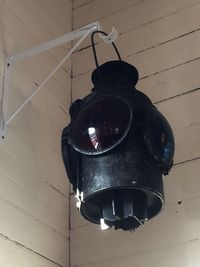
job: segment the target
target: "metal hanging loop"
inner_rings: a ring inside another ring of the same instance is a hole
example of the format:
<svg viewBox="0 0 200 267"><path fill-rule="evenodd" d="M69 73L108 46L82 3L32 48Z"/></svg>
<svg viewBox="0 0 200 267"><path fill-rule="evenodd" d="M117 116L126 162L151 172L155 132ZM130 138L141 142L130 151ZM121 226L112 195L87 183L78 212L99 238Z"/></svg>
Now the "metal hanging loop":
<svg viewBox="0 0 200 267"><path fill-rule="evenodd" d="M115 29L113 29L111 37L109 37L109 36L106 32L99 30L93 31L91 35L91 39L92 47L95 63L97 68L99 67L96 51L94 40L94 35L97 33L101 34L100 36L102 39L102 36L101 35L103 35L109 38L103 38L104 42L111 43L120 61L122 60L119 52L114 42L113 43L113 39L116 39L117 37L117 35Z"/></svg>

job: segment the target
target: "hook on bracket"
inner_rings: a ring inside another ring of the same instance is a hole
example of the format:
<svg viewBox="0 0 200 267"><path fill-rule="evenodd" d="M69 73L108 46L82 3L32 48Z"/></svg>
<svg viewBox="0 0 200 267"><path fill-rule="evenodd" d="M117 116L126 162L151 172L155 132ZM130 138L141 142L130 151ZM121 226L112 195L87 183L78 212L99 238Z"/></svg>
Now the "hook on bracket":
<svg viewBox="0 0 200 267"><path fill-rule="evenodd" d="M118 33L116 29L113 27L112 30L107 36L100 34L99 35L103 40L104 42L109 44L115 42L115 41L118 37Z"/></svg>

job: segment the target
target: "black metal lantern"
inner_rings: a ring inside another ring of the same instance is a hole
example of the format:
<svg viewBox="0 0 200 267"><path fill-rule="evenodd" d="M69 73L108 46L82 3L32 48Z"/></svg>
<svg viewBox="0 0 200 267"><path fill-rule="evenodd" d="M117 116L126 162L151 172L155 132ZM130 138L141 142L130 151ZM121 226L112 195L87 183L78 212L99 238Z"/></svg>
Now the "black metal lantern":
<svg viewBox="0 0 200 267"><path fill-rule="evenodd" d="M93 88L91 93L82 100L77 100L70 106L71 123L63 130L62 139L62 155L69 179L77 193L77 204L82 215L91 222L101 224L102 230L113 226L117 229L131 230L136 228L159 213L164 204L164 199L162 175L167 175L172 166L174 153L174 137L169 124L162 114L155 107L147 96L135 89L138 78L138 72L135 67L121 60L110 61L98 67L95 50L93 44L93 49L97 68L92 75Z"/></svg>

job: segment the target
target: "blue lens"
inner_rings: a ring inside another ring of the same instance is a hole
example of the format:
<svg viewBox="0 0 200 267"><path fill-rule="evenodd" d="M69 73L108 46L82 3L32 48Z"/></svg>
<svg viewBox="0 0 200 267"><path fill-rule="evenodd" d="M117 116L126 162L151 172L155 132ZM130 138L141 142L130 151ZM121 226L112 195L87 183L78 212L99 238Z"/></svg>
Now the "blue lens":
<svg viewBox="0 0 200 267"><path fill-rule="evenodd" d="M174 138L172 130L168 122L165 118L156 108L153 107L146 110L145 111L143 115L143 122L144 120L143 127L144 137L149 150L157 162L166 167L171 165L173 160L174 152L175 149Z"/></svg>

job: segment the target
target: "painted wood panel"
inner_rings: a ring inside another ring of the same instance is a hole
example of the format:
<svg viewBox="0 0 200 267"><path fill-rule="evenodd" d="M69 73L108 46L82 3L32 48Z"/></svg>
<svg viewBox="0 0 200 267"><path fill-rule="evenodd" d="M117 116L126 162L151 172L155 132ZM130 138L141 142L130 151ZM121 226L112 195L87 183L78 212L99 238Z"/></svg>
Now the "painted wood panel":
<svg viewBox="0 0 200 267"><path fill-rule="evenodd" d="M59 0L62 5L62 10L61 12L60 5L54 1L51 1L52 3L51 5L49 0L48 2L47 2L40 0L35 0L33 1L29 0L25 0L25 6L26 8L28 4L28 6L32 13L40 18L41 22L41 24L45 24L45 27L48 28L48 29L51 34L51 36L57 37L58 35L62 35L67 32L72 30L71 29L71 1L65 0L64 1L60 0ZM56 10L57 8L57 12L63 20L67 20L63 23L60 23L59 19L55 16ZM65 49L70 46L67 44L62 46L64 50ZM51 9L52 10L54 14L51 14L49 10ZM63 13L63 16L60 14ZM50 7L50 9L47 8Z"/></svg>
<svg viewBox="0 0 200 267"><path fill-rule="evenodd" d="M18 23L17 17L9 9L4 11L7 14L9 10L9 15L3 20L1 28L2 28L2 36L6 41L3 48L9 55L13 54L18 53L24 49L30 48L34 45L40 44L40 42L34 39L29 28L24 31L22 30L24 25L23 23ZM32 80L38 84L43 80L56 65L58 62L58 60L54 58L48 53L37 55L27 61L23 61L23 64L17 63L13 68L13 75L17 74L20 78L24 73L30 76ZM48 90L62 105L64 108L66 105L66 97L70 95L69 85L67 89L66 85L69 79L69 75L65 69L61 69L52 78L48 83ZM53 52L56 56L57 49ZM14 30L13 25L16 25ZM61 54L63 56L66 52ZM30 89L34 87L31 85ZM58 58L61 59L60 55ZM70 61L67 63L70 64Z"/></svg>
<svg viewBox="0 0 200 267"><path fill-rule="evenodd" d="M63 105L47 91L48 85L46 85L43 89L38 92L31 100L29 105L28 105L31 110L35 113L35 116L39 116L36 114L41 114L41 117L45 117L55 128L57 130L62 130L63 126L68 119L68 111L66 108L67 103L70 101L70 97L67 97L67 92L63 101ZM33 91L37 89L37 87L31 79L30 81L30 76L26 76L26 73L24 73L23 80L20 78L23 72L19 72L19 76L13 74L13 81L10 85L8 96L7 108L8 110L7 115L7 119L11 116ZM17 117L24 113L21 110ZM66 85L70 86L70 81L69 79ZM63 107L65 101L65 108ZM12 124L14 121L9 122ZM14 78L17 77L17 79ZM55 90L56 93L56 87Z"/></svg>
<svg viewBox="0 0 200 267"><path fill-rule="evenodd" d="M37 266L38 267L61 267L61 265L48 259L41 255L40 255L29 249L20 245L9 239L7 237L1 236L0 239L0 248L1 252L0 263L1 266L8 267L13 266L13 262L15 267L26 267L28 266L33 267Z"/></svg>
<svg viewBox="0 0 200 267"><path fill-rule="evenodd" d="M69 91L70 85L71 80L67 73L66 78L66 86L68 90L65 91L55 83L52 78L44 87L43 90L41 90L32 98L30 102L43 114L59 129L63 127L63 123L67 118L66 113L68 112L66 108L67 104L71 100L70 93L70 89ZM12 81L10 84L8 103L8 114L7 116L16 110L16 109L33 91L37 89L38 86L36 82L32 76L31 78L31 73L26 70L24 65L20 67L19 65L14 67L12 73ZM23 74L23 79L21 78ZM42 105L40 104L42 100ZM15 101L12 100L15 99Z"/></svg>
<svg viewBox="0 0 200 267"><path fill-rule="evenodd" d="M58 209L64 209L64 202L63 205L61 200L62 200L61 196L65 196L65 194L58 194L59 192L58 188L57 191L52 187L50 187L50 183L48 183L48 180L40 174L37 174L35 170L31 171L31 169L27 167L24 163L25 162L20 162L16 157L7 151L1 148L0 159L1 159L0 163L1 173L6 176L7 176L11 179L16 183L30 191L36 195L43 201L47 203L49 203L49 199L51 199L51 195L53 192L53 198L55 198L55 202L51 202L52 205ZM66 184L66 189L62 191L67 192L67 186Z"/></svg>
<svg viewBox="0 0 200 267"><path fill-rule="evenodd" d="M125 57L124 60L134 65L138 68L141 78L151 75L176 66L195 59L199 57L199 52L198 45L200 41L200 31L198 30L187 35L149 49L136 54ZM75 65L73 73L75 77L82 75L87 72L91 72L94 68L94 63L87 62L89 64L79 64L79 67ZM110 49L100 50L102 54L104 50L104 57L100 57L102 62L109 59L109 53Z"/></svg>
<svg viewBox="0 0 200 267"><path fill-rule="evenodd" d="M26 33L26 29L31 29L32 37L33 38L35 37L38 41L43 42L56 37L63 34L64 30L63 29L61 34L61 32L55 32L53 29L55 28L54 23L51 19L51 18L47 20L43 19L46 17L41 18L41 14L42 10L38 4L36 9L32 7L31 3L28 1L23 1L17 2L10 0L4 2L3 8L7 8L6 10L13 13L11 14L17 18L20 24L21 23L25 25L21 31L21 34ZM63 47L65 46L60 46L57 50L57 55L54 56L57 57L61 52L62 54L62 50L66 50L67 49ZM50 55L53 52L49 51ZM66 47L70 45L68 44L67 43ZM62 29L61 27L60 30Z"/></svg>
<svg viewBox="0 0 200 267"><path fill-rule="evenodd" d="M180 0L171 1L173 0L167 1L163 0L157 1L159 0L154 0L150 2L148 1L142 1L135 5L129 7L113 14L112 13L113 8L115 10L116 2L112 0L113 6L110 3L110 11L108 15L100 21L103 27L110 29L114 25L116 26L120 33L128 30L134 27L136 27L152 21L159 18L178 11L199 2L198 0L186 0L178 1ZM86 15L82 15L82 19L78 20L78 18L76 24L74 21L74 27L76 28L86 24L92 21L92 13ZM103 15L99 12L96 18L101 18ZM93 1L87 4L93 5ZM85 5L85 9L88 9L87 5Z"/></svg>
<svg viewBox="0 0 200 267"><path fill-rule="evenodd" d="M60 153L60 138L62 129L68 120L68 113L66 109L71 100L71 64L69 60L45 86L42 91L37 94L7 127L5 142L0 144L0 207L1 211L0 226L0 265L8 267L14 266L19 267L27 266L52 267L69 267L69 186ZM71 31L72 22L71 18L72 6L70 0L48 0L34 1L24 0L14 1L10 0L6 1L2 0L0 4L0 75L1 81L0 88L2 89L4 54L12 55L35 46ZM52 69L67 52L70 46L69 44L57 48L15 65L13 71L12 81L10 85L8 115L12 114L16 109L49 73Z"/></svg>
<svg viewBox="0 0 200 267"><path fill-rule="evenodd" d="M200 65L200 58L192 61L170 69L151 76L147 77L143 79L139 80L137 88L146 94L151 98L154 103L177 96L194 91L194 90L198 90L200 83L200 78L198 72ZM187 78L190 77L190 79Z"/></svg>
<svg viewBox="0 0 200 267"><path fill-rule="evenodd" d="M52 0L41 0L45 5L47 9L49 14L54 17L59 24L60 25L65 29L63 30L67 30L67 32L71 31L72 25L72 17L71 19L72 13L72 1L70 0L59 0L59 4L58 5L58 1Z"/></svg>
<svg viewBox="0 0 200 267"><path fill-rule="evenodd" d="M126 32L130 31L135 28L139 27L142 28L146 24L150 24L155 21L179 12L190 7L199 3L199 0L186 0L182 1L176 0L177 1L154 0L150 2L145 0L137 4L120 11L113 14L111 9L109 15L101 19L98 19L104 30L109 32L113 26L117 29L120 34ZM78 25L74 25L74 29L90 22L90 15L84 17L84 23L80 20ZM85 46L88 46L90 40L84 42ZM96 21L98 17L97 15Z"/></svg>
<svg viewBox="0 0 200 267"><path fill-rule="evenodd" d="M18 2L20 3L9 1L4 2L0 3L1 7L2 19L1 23L2 25L2 36L6 35L11 32L14 38L14 42L10 52L8 51L7 47L4 48L9 55L18 53L24 50L40 44L40 43L48 41L56 37L51 35L48 30L45 30L45 27L40 27L41 24L39 24L40 20L35 20L35 16L30 12L30 8L28 7L24 10L23 4L27 3L25 1L22 5L22 1ZM56 60L63 56L63 52L64 54L66 50L61 47L56 48L56 53L52 50L46 53L41 54L40 60L44 62L44 57L47 62L57 61ZM25 14L24 16L20 16L20 12L24 12ZM52 58L45 56L50 54ZM4 45L7 46L7 39ZM62 69L57 72L62 72ZM29 22L26 21L30 18ZM45 66L48 67L48 65Z"/></svg>
<svg viewBox="0 0 200 267"><path fill-rule="evenodd" d="M80 7L88 4L92 1L94 0L74 0L73 3L73 9L77 8L81 8Z"/></svg>
<svg viewBox="0 0 200 267"><path fill-rule="evenodd" d="M47 181L53 185L59 190L65 192L67 186L65 176L65 172L61 157L56 153L47 145L43 143L41 145L41 140L36 138L32 140L32 144L24 142L18 137L13 133L11 131L7 131L6 141L2 144L0 144L0 148L7 151L12 154L21 162L39 175L45 177Z"/></svg>
<svg viewBox="0 0 200 267"><path fill-rule="evenodd" d="M73 16L73 24L76 28L76 25L80 25L80 21L84 26L88 21L93 21L98 20L109 15L114 13L120 10L126 9L127 7L132 8L136 4L141 2L141 0L134 0L114 1L107 1L105 0L101 1L95 0L85 4L83 3L85 2L81 2L81 6L78 8L74 9ZM75 3L76 7L78 3Z"/></svg>
<svg viewBox="0 0 200 267"><path fill-rule="evenodd" d="M11 191L7 197L10 201L15 202L16 195L18 190L24 190L24 195L30 194L30 198L34 197L36 200L33 202L27 200L27 204L20 200L24 199L23 195L18 195L19 200L18 204L28 213L34 214L34 211L40 213L42 217L42 212L46 213L46 207L50 205L52 213L54 211L59 212L59 214L63 214L63 222L65 221L66 224L68 224L68 213L67 207L68 203L67 190L67 186L66 184L65 194L61 192L57 189L51 184L43 177L38 175L33 171L32 171L17 160L16 157L1 149L0 158L0 165L1 173L0 177L4 180L6 176L9 184L9 180L13 180L13 191L11 185L6 189ZM31 210L25 208L28 205L34 205L35 210L31 208ZM2 194L6 195L7 191L2 188ZM47 216L45 222L48 223L48 218ZM37 205L37 201L42 203ZM44 203L44 212L42 209ZM36 209L40 208L41 211ZM52 199L55 201L50 201Z"/></svg>
<svg viewBox="0 0 200 267"><path fill-rule="evenodd" d="M139 91L140 90L149 96L154 103L157 102L195 90L199 88L200 81L199 72L200 63L200 59L197 59L190 62L181 65L158 73L144 78L140 79L136 87ZM78 98L82 98L87 95L92 87L92 84L90 80L90 73L85 74L85 75L77 77L72 80L73 88L72 92L73 94L73 100L76 100ZM188 79L188 76L192 78Z"/></svg>
<svg viewBox="0 0 200 267"><path fill-rule="evenodd" d="M200 29L199 11L200 13L200 3L198 4L174 14L174 13L166 17L161 18L151 23L147 24L142 27L136 28L130 31L124 33L120 35L116 42L118 48L123 59L147 49L157 46L174 39L179 38L183 35L189 34L193 31ZM87 66L92 66L94 69L94 60L92 55L92 51L91 47L82 50L74 55L74 76L80 75L78 73L83 73L89 69L84 64L87 60ZM96 45L97 52L100 63L117 58L112 47L101 42L99 45Z"/></svg>
<svg viewBox="0 0 200 267"><path fill-rule="evenodd" d="M181 266L184 267L198 267L200 258L199 255L200 244L199 240L192 240L175 246L171 246L164 248L158 248L152 251L151 249L140 254L134 254L126 255L122 257L111 258L107 260L99 261L92 263L82 265L80 266L88 267L92 266L93 267L107 266L112 267L120 267L122 266L127 267L132 266L143 267L147 265L147 262L148 266L161 267L159 266L166 267L170 266L173 267ZM112 250L112 247L109 249ZM118 242L120 243L120 239ZM76 265L71 265L74 266Z"/></svg>
<svg viewBox="0 0 200 267"><path fill-rule="evenodd" d="M0 198L0 202L1 214L0 222L1 234L13 240L17 240L21 244L43 255L48 258L57 262L61 265L66 266L67 262L66 254L68 250L68 243L66 237L40 222L36 219L32 218L32 216L28 215L11 203L10 203L2 198Z"/></svg>
<svg viewBox="0 0 200 267"><path fill-rule="evenodd" d="M62 205L65 206L65 210L60 207L56 207L48 198L48 202L43 200L40 196L37 191L29 190L23 185L19 185L18 181L14 181L14 177L10 178L6 176L0 172L0 181L1 185L0 190L0 197L11 203L19 209L20 209L25 213L31 216L53 230L63 235L64 236L68 237L68 214L67 210L68 206L68 198L61 195L62 201ZM49 195L53 196L57 199L59 197L54 195L59 193L57 193L54 189L55 193L52 193L52 190L49 190ZM46 185L46 192L48 189ZM42 184L39 186L44 187ZM43 190L39 191L42 193ZM61 202L59 199L59 203Z"/></svg>
<svg viewBox="0 0 200 267"><path fill-rule="evenodd" d="M200 221L199 204L200 201L198 197L197 199L186 201L181 204L174 204L166 206L164 212L150 221L146 223L144 227L138 229L132 234L129 232L111 230L102 232L96 225L90 225L76 229L71 231L71 255L72 265L76 265L98 261L100 260L133 254L144 253L145 251L173 246L186 242L190 240L199 239L199 219ZM110 249L112 244L112 250Z"/></svg>

